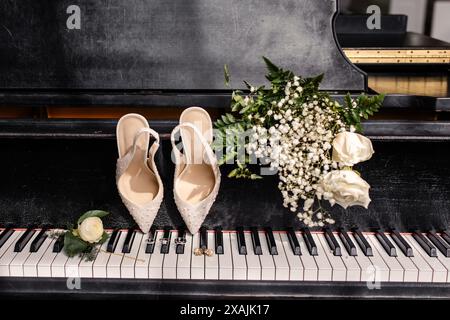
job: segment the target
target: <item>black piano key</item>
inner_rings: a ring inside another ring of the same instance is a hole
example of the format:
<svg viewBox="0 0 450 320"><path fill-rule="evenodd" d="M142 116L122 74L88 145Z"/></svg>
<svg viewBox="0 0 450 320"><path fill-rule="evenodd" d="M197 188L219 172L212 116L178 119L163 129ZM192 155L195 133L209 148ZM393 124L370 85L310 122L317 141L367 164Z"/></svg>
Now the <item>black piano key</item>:
<svg viewBox="0 0 450 320"><path fill-rule="evenodd" d="M373 252L372 248L369 244L368 242L363 235L359 228L352 228L353 234L358 244L363 252L366 256L373 256Z"/></svg>
<svg viewBox="0 0 450 320"><path fill-rule="evenodd" d="M450 257L450 246L443 240L434 232L429 232L427 236L431 241L437 248L445 257Z"/></svg>
<svg viewBox="0 0 450 320"><path fill-rule="evenodd" d="M200 249L204 249L202 250L208 249L208 238L207 231L206 227L202 226L200 229L200 241L199 245Z"/></svg>
<svg viewBox="0 0 450 320"><path fill-rule="evenodd" d="M247 255L246 240L245 242L244 228L242 227L238 227L236 228L237 234L237 238L239 254L242 255Z"/></svg>
<svg viewBox="0 0 450 320"><path fill-rule="evenodd" d="M339 244L335 238L334 235L329 227L324 227L324 234L327 242L330 248L335 256L341 256L341 248Z"/></svg>
<svg viewBox="0 0 450 320"><path fill-rule="evenodd" d="M184 254L186 241L186 229L183 225L182 227L179 227L177 232L176 247L176 254Z"/></svg>
<svg viewBox="0 0 450 320"><path fill-rule="evenodd" d="M31 244L30 248L30 252L37 252L40 248L47 237L47 229L45 229L43 228L35 238Z"/></svg>
<svg viewBox="0 0 450 320"><path fill-rule="evenodd" d="M278 255L278 252L275 240L273 233L273 231L271 227L266 227L265 229L267 242L270 254L273 255Z"/></svg>
<svg viewBox="0 0 450 320"><path fill-rule="evenodd" d="M118 241L120 237L121 232L119 229L115 229L112 233L110 237L109 241L107 245L107 252L113 253L115 251Z"/></svg>
<svg viewBox="0 0 450 320"><path fill-rule="evenodd" d="M11 236L14 232L14 229L10 228L5 228L0 235L0 249L4 244Z"/></svg>
<svg viewBox="0 0 450 320"><path fill-rule="evenodd" d="M137 231L133 229L129 229L127 233L122 249L122 253L130 253L132 247Z"/></svg>
<svg viewBox="0 0 450 320"><path fill-rule="evenodd" d="M396 257L397 255L396 249L394 246L386 236L384 232L381 230L377 230L375 234L375 235L377 239L383 247L384 249L390 257Z"/></svg>
<svg viewBox="0 0 450 320"><path fill-rule="evenodd" d="M427 238L425 238L421 232L416 230L412 235L413 237L416 241L430 257L437 257L437 250Z"/></svg>
<svg viewBox="0 0 450 320"><path fill-rule="evenodd" d="M65 233L61 234L55 242L53 246L53 250L51 250L55 253L57 253L61 252L64 246L64 245Z"/></svg>
<svg viewBox="0 0 450 320"><path fill-rule="evenodd" d="M303 234L304 240L310 254L310 255L315 256L319 255L318 254L318 251L317 246L315 243L314 239L313 239L310 231L309 228L304 228L303 230Z"/></svg>
<svg viewBox="0 0 450 320"><path fill-rule="evenodd" d="M147 242L145 253L148 254L153 254L156 242L157 232L157 228L154 226L152 226L150 230Z"/></svg>
<svg viewBox="0 0 450 320"><path fill-rule="evenodd" d="M301 255L301 248L299 243L295 232L293 228L288 228L287 231L287 236L292 250L295 256L296 255Z"/></svg>
<svg viewBox="0 0 450 320"><path fill-rule="evenodd" d="M164 229L163 237L161 239L161 246L160 253L163 254L168 254L170 250L171 232L172 227L170 226L165 226Z"/></svg>
<svg viewBox="0 0 450 320"><path fill-rule="evenodd" d="M346 229L342 228L339 231L339 236L345 248L350 256L357 256L357 249L355 245L349 236Z"/></svg>
<svg viewBox="0 0 450 320"><path fill-rule="evenodd" d="M15 252L21 252L33 236L35 234L35 230L32 228L28 228L15 244L14 251Z"/></svg>
<svg viewBox="0 0 450 320"><path fill-rule="evenodd" d="M412 257L414 256L412 247L406 241L397 230L393 229L391 231L391 237L403 253L404 255L408 257Z"/></svg>
<svg viewBox="0 0 450 320"><path fill-rule="evenodd" d="M252 241L254 252L255 255L262 255L262 249L259 235L258 228L256 227L251 227L250 229L251 233Z"/></svg>
<svg viewBox="0 0 450 320"><path fill-rule="evenodd" d="M219 226L215 228L215 253L218 254L224 254L223 234L222 230L223 229Z"/></svg>
<svg viewBox="0 0 450 320"><path fill-rule="evenodd" d="M450 232L448 231L442 231L441 233L441 237L450 245Z"/></svg>

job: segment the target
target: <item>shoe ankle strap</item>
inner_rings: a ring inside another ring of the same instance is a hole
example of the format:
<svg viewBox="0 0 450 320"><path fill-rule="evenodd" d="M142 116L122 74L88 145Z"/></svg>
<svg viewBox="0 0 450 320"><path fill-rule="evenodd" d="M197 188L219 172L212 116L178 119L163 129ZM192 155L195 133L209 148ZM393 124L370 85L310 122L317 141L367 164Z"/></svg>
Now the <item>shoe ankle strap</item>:
<svg viewBox="0 0 450 320"><path fill-rule="evenodd" d="M196 136L198 137L202 145L207 156L208 160L210 164L214 164L218 161L210 145L206 139L200 131L195 125L186 122L178 125L172 131L171 135L171 139L172 149L175 155L175 159L176 163L180 163L180 160L184 162L184 158L188 158L188 155L183 155L176 146L175 141L175 135L181 128L186 127L191 128ZM187 163L192 162L191 159L187 159Z"/></svg>
<svg viewBox="0 0 450 320"><path fill-rule="evenodd" d="M134 135L132 154L134 154L137 146L137 142L140 136L145 133L146 134L150 137L153 136L155 140L155 141L150 148L150 149L146 155L148 158L148 153L153 154L159 147L160 142L160 138L158 133L152 129L148 128L142 128Z"/></svg>

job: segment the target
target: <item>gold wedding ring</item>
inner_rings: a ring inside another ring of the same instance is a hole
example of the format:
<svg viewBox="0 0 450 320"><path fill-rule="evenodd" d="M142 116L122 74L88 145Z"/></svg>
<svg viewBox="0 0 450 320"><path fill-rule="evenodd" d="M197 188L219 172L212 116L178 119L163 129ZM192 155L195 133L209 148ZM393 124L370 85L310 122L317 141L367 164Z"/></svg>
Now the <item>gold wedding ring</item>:
<svg viewBox="0 0 450 320"><path fill-rule="evenodd" d="M209 257L213 256L214 253L212 249L195 248L194 251L194 255L197 256L205 255Z"/></svg>
<svg viewBox="0 0 450 320"><path fill-rule="evenodd" d="M203 251L204 255L209 256L207 257L211 257L213 254L214 253L212 249L206 249L204 250Z"/></svg>

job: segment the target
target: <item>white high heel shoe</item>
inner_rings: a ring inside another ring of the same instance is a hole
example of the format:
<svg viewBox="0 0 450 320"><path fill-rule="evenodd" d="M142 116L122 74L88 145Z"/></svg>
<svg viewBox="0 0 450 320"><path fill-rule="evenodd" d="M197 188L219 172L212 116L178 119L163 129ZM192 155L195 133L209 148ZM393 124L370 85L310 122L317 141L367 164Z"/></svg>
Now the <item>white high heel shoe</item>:
<svg viewBox="0 0 450 320"><path fill-rule="evenodd" d="M210 146L213 137L212 124L209 114L204 109L197 107L192 107L185 110L180 117L180 124L172 130L171 139L175 161L174 192L175 202L182 217L189 231L194 234L198 231L207 215L217 196L220 184L220 172L216 158ZM175 135L179 130L183 147L183 155L175 145Z"/></svg>
<svg viewBox="0 0 450 320"><path fill-rule="evenodd" d="M147 120L143 116L136 114L127 114L120 119L117 125L116 131L119 156L116 169L116 181L119 194L123 202L143 233L148 233L159 209L163 198L163 185L154 161L155 154L159 147L159 135L149 127ZM153 136L156 140L149 149L150 136Z"/></svg>

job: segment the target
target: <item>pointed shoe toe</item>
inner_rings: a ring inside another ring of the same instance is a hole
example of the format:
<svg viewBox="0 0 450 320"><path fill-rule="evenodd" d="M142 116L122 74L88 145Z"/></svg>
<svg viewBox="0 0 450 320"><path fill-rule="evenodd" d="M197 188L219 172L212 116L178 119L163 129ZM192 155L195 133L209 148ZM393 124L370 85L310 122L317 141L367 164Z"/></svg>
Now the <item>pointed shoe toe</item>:
<svg viewBox="0 0 450 320"><path fill-rule="evenodd" d="M147 120L143 117L137 114L128 114L120 119L117 126L117 140L119 155L116 166L116 182L118 191L122 201L135 221L143 232L148 232L159 210L163 197L163 186L154 159L159 146L159 137L158 133L149 128ZM149 150L150 139L152 136L155 140Z"/></svg>
<svg viewBox="0 0 450 320"><path fill-rule="evenodd" d="M138 226L143 233L148 233L160 208L163 198L162 193L150 202L148 204L140 205L134 203L125 198L119 190L122 201Z"/></svg>
<svg viewBox="0 0 450 320"><path fill-rule="evenodd" d="M202 225L210 210L215 201L218 191L218 189L211 193L209 197L205 199L201 202L194 205L185 202L176 194L176 189L174 194L175 202L180 213L187 227L191 234L196 234Z"/></svg>

